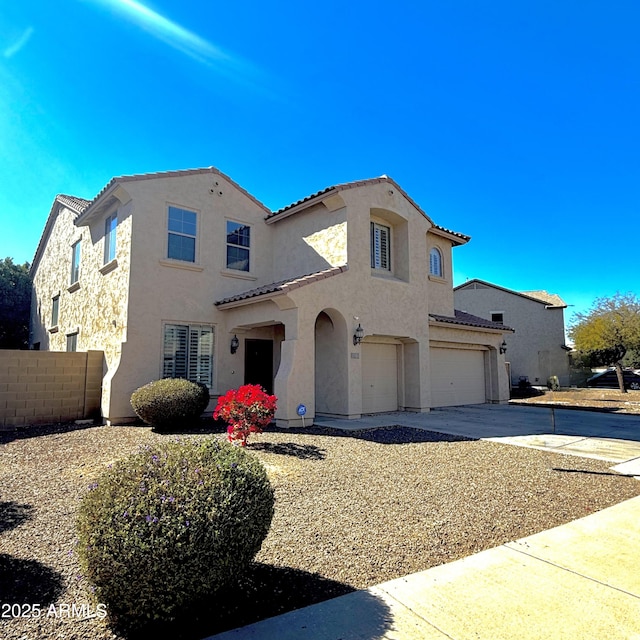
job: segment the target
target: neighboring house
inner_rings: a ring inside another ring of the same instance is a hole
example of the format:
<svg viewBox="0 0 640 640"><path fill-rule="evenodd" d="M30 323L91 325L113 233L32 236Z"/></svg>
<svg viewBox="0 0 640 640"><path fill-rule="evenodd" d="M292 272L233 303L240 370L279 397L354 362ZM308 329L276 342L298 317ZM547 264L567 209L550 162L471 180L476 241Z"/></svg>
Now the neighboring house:
<svg viewBox="0 0 640 640"><path fill-rule="evenodd" d="M277 423L291 426L303 424L297 408L305 404L307 425L319 414L357 418L363 414L396 410L427 411L433 407L509 400L508 377L499 347L508 328L454 311L451 248L467 243L469 237L437 226L397 184L387 176L330 187L274 212L215 168L114 177L92 201L66 196L56 196L33 262L34 295L31 341L35 348L54 350L102 350L105 354L102 412L107 423L121 423L134 417L129 397L137 387L160 377L184 377L208 384L212 398L248 382L259 383L278 396Z"/></svg>
<svg viewBox="0 0 640 640"><path fill-rule="evenodd" d="M510 364L512 385L517 386L521 377L526 377L532 385L546 385L549 376L557 376L561 385L570 385L569 354L570 349L565 343L564 309L568 306L558 295L549 294L545 291L514 291L477 279L467 281L454 289L454 300L457 308L490 320L503 323L515 329L515 334L506 340L508 352L505 357Z"/></svg>

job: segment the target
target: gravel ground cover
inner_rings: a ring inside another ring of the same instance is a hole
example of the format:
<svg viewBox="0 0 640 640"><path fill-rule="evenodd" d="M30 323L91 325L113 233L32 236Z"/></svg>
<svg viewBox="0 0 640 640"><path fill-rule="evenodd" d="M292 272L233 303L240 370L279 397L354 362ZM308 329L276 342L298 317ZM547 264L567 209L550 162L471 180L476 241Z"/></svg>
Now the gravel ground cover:
<svg viewBox="0 0 640 640"><path fill-rule="evenodd" d="M398 426L352 433L314 427L294 430L271 430L252 438L249 448L265 463L276 492L276 511L272 526L253 567L239 585L195 606L173 625L164 625L156 637L199 638L437 565L573 520L640 494L640 482L610 471L606 462L489 442L468 440ZM144 427L96 427L77 429L61 426L52 433L42 428L21 434L0 433L0 636L13 639L105 639L147 637L156 629L110 628L91 599L90 587L80 576L75 550L75 514L81 497L95 476L111 462L156 439L167 438ZM40 616L35 618L35 608L27 605L40 605ZM213 426L214 437L225 437Z"/></svg>
<svg viewBox="0 0 640 640"><path fill-rule="evenodd" d="M545 391L543 395L511 401L518 404L536 404L553 405L561 407L593 408L602 411L617 413L640 414L640 391L629 390L626 394L614 389L576 388L564 388L557 391Z"/></svg>

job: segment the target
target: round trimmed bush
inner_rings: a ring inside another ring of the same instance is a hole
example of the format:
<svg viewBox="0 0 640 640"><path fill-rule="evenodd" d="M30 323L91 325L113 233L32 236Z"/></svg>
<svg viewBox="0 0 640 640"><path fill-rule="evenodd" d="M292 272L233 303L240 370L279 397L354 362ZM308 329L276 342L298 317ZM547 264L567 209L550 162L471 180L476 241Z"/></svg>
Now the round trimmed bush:
<svg viewBox="0 0 640 640"><path fill-rule="evenodd" d="M195 422L206 409L209 402L209 391L206 385L179 378L167 378L151 382L135 390L131 397L131 405L138 416L145 422L160 430L164 430Z"/></svg>
<svg viewBox="0 0 640 640"><path fill-rule="evenodd" d="M180 609L204 596L216 593L244 571L255 557L270 527L274 506L274 494L263 465L254 455L228 443L209 438L201 440L182 442L166 442L146 447L139 453L117 462L92 484L81 502L77 523L79 560L86 576L95 586L98 601L107 604L110 614L132 620L171 620Z"/></svg>

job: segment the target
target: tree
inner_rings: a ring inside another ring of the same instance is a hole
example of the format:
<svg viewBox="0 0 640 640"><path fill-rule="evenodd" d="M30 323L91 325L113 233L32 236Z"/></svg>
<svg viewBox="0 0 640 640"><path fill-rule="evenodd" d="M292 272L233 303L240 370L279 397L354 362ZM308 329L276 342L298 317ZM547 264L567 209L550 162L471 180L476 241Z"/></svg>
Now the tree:
<svg viewBox="0 0 640 640"><path fill-rule="evenodd" d="M578 313L568 332L574 343L577 350L583 353L591 365L614 366L617 372L618 381L621 392L626 392L623 380L623 361L626 355L640 350L640 299L631 293L624 294L616 293L613 297L596 299L590 311L586 314Z"/></svg>
<svg viewBox="0 0 640 640"><path fill-rule="evenodd" d="M29 264L15 265L11 257L0 260L0 349L23 349L28 347L29 337L29 325L32 284L29 272Z"/></svg>

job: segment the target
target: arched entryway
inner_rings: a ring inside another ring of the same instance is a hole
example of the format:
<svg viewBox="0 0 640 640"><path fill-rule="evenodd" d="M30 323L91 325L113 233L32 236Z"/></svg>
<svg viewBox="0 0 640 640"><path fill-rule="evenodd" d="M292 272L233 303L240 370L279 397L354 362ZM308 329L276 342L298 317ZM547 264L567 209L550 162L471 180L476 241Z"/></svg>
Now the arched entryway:
<svg viewBox="0 0 640 640"><path fill-rule="evenodd" d="M348 376L349 338L346 321L341 313L334 309L326 309L318 314L315 324L315 414L348 415Z"/></svg>

